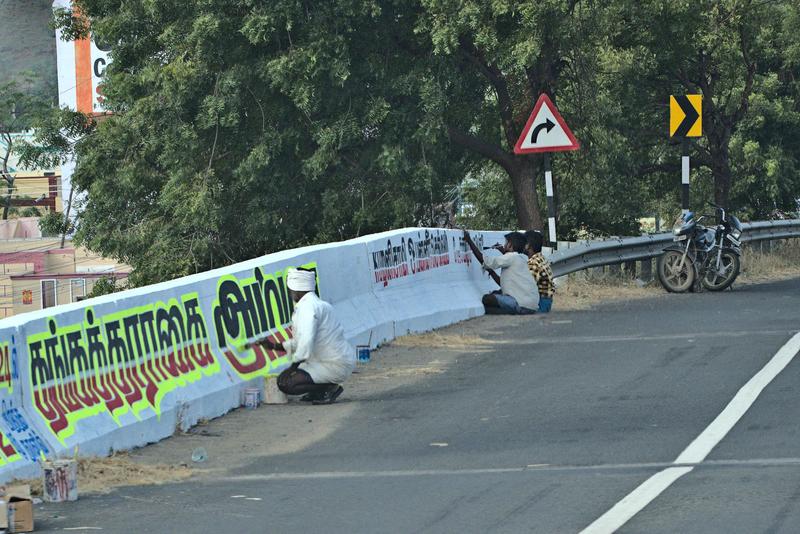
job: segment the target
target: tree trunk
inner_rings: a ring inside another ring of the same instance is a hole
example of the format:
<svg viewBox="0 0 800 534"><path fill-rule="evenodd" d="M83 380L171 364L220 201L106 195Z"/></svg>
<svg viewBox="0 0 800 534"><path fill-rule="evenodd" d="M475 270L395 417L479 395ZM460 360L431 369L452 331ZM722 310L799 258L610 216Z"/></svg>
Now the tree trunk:
<svg viewBox="0 0 800 534"><path fill-rule="evenodd" d="M2 220L7 220L12 198L14 178L8 171L8 163L13 145L13 140L8 132L3 132L3 136L6 142L7 148L2 160L2 168L0 168L0 176L7 184L8 190L8 194L5 200L5 205L3 211Z"/></svg>
<svg viewBox="0 0 800 534"><path fill-rule="evenodd" d="M4 205L2 217L2 220L7 220L11 203L13 190L10 184L8 190L7 196L4 200Z"/></svg>
<svg viewBox="0 0 800 534"><path fill-rule="evenodd" d="M731 135L729 129L722 127L722 135L715 135L716 132L710 132L709 138L710 166L714 180L714 202L725 209L729 209L730 194L732 183L732 173L730 165L729 143Z"/></svg>
<svg viewBox="0 0 800 534"><path fill-rule="evenodd" d="M729 162L726 160L720 163L719 168L716 164L712 171L714 178L714 202L728 211L729 207L729 203L732 178Z"/></svg>
<svg viewBox="0 0 800 534"><path fill-rule="evenodd" d="M535 186L539 167L536 163L537 159L527 156L522 158L517 157L508 173L512 181L514 201L516 212L518 227L526 230L543 230L543 223L539 207L537 191Z"/></svg>

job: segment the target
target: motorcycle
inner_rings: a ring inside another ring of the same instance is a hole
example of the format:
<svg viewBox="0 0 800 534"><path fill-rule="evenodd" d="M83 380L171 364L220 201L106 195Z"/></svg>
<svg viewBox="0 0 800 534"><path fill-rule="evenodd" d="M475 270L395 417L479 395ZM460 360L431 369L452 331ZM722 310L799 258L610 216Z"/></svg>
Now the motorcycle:
<svg viewBox="0 0 800 534"><path fill-rule="evenodd" d="M712 203L708 203L717 210L720 223L710 229L699 223L707 217L702 216L696 219L693 212L688 211L677 220L673 228L674 244L666 247L657 262L658 278L664 288L670 292L696 291L701 286L711 291L721 291L731 286L740 273L741 243L742 224L734 215L727 215L724 209Z"/></svg>

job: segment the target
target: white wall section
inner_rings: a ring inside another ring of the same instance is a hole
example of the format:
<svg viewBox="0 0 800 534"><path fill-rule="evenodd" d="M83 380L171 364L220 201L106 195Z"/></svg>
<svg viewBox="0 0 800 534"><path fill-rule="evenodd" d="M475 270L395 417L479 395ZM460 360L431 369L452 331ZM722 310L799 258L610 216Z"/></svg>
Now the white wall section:
<svg viewBox="0 0 800 534"><path fill-rule="evenodd" d="M83 455L101 455L154 442L195 424L199 419L219 416L240 405L242 389L254 386L263 387L263 377L281 371L288 363L278 353L242 347L247 341L268 335L281 339L290 336L291 304L284 281L287 267L308 265L317 268L320 296L333 304L351 343L376 345L407 333L425 331L483 314L480 295L496 288L469 251L458 230L410 228L350 240L280 252L221 269L150 286L14 317L0 322L0 481L38 474L38 458L72 455L76 445ZM503 232L473 232L473 237L479 246L503 242Z"/></svg>

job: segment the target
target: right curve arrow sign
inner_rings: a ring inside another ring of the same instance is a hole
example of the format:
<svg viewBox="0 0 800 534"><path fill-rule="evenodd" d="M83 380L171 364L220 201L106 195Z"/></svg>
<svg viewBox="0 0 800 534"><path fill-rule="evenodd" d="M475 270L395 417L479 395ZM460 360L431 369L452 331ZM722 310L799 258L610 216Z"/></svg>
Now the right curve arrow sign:
<svg viewBox="0 0 800 534"><path fill-rule="evenodd" d="M537 101L531 114L514 148L514 154L520 154L566 151L579 149L580 145L551 100L546 94L542 94Z"/></svg>

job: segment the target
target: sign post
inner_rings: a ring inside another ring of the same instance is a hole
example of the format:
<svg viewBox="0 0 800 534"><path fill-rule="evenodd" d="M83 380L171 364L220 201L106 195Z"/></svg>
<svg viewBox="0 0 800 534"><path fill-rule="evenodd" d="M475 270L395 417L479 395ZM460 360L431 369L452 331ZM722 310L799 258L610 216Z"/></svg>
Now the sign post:
<svg viewBox="0 0 800 534"><path fill-rule="evenodd" d="M552 177L551 160L549 153L545 153L544 157L546 194L547 198L548 218L548 229L551 245L553 248L557 248L556 229L556 207L554 195L554 190Z"/></svg>
<svg viewBox="0 0 800 534"><path fill-rule="evenodd" d="M538 99L530 116L514 148L514 153L518 155L536 153L544 153L545 178L548 212L548 221L549 241L552 248L557 248L556 222L557 211L554 194L550 153L555 152L576 150L580 148L579 143L561 116L556 107L548 96L543 93Z"/></svg>
<svg viewBox="0 0 800 534"><path fill-rule="evenodd" d="M681 139L681 197L682 213L686 214L689 210L690 166L690 162L688 138L702 136L702 95L686 95L670 96L670 137L677 137Z"/></svg>

